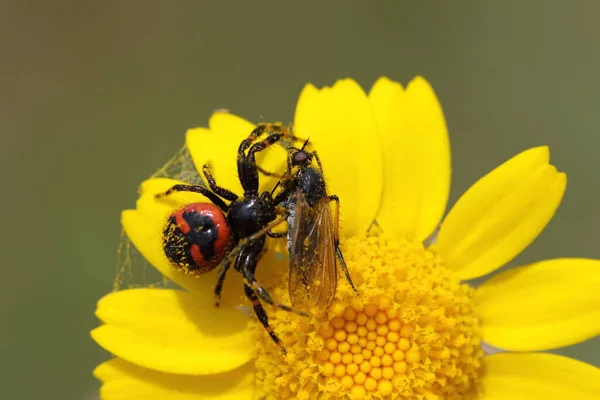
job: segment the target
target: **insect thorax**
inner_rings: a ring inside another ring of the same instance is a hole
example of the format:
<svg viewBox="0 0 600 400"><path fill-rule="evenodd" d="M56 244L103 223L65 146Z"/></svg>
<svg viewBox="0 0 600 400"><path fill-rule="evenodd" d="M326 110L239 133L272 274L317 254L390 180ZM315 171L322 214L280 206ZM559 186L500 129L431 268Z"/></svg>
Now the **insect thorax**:
<svg viewBox="0 0 600 400"><path fill-rule="evenodd" d="M308 167L299 171L296 180L297 188L303 192L310 207L314 207L322 198L326 196L326 186L321 171L312 167Z"/></svg>

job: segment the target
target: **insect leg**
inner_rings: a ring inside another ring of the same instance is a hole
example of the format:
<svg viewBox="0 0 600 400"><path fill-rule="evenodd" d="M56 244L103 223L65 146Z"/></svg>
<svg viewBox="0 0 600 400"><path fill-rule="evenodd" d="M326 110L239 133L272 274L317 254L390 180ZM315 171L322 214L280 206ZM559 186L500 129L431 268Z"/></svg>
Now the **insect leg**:
<svg viewBox="0 0 600 400"><path fill-rule="evenodd" d="M315 159L321 171L321 173L323 173L323 169L321 161L316 151L313 151L311 154ZM331 197L336 197L337 199L337 196L330 196L330 201L332 200ZM339 198L337 201L339 207Z"/></svg>
<svg viewBox="0 0 600 400"><path fill-rule="evenodd" d="M280 185L284 188L273 198L273 203L277 205L278 205L284 202L290 195L293 190L291 185L287 184L287 183L284 179L288 178L288 177L284 176L284 178L279 180L275 187L271 190L271 196Z"/></svg>
<svg viewBox="0 0 600 400"><path fill-rule="evenodd" d="M334 230L334 245L335 253L340 262L342 269L347 280L354 292L358 294L358 291L354 285L352 280L346 263L343 257L343 255L339 246L339 207L340 201L337 195L330 195L328 198L329 201L335 201L336 205L333 232ZM319 161L317 162L321 165Z"/></svg>
<svg viewBox="0 0 600 400"><path fill-rule="evenodd" d="M335 244L339 243L339 213L340 201L338 196L336 195L332 195L328 196L328 202L335 201L336 203L335 213L334 224L334 234Z"/></svg>
<svg viewBox="0 0 600 400"><path fill-rule="evenodd" d="M287 236L288 234L288 232L287 231L283 232L276 232L268 231L267 230L266 235L272 238L283 238Z"/></svg>
<svg viewBox="0 0 600 400"><path fill-rule="evenodd" d="M285 175L281 174L275 173L268 171L261 167L261 166L258 165L256 166L259 172L266 176L280 178L280 179Z"/></svg>
<svg viewBox="0 0 600 400"><path fill-rule="evenodd" d="M238 197L236 194L229 190L224 188L217 185L213 175L210 170L210 166L207 164L205 164L202 169L204 175L208 182L210 188L214 193L227 200L232 201L236 200Z"/></svg>
<svg viewBox="0 0 600 400"><path fill-rule="evenodd" d="M208 189L202 186L196 185L180 184L176 184L169 189L165 192L156 194L155 198L160 198L167 197L177 192L192 192L201 194L208 198L209 200L217 206L224 212L228 211L229 207L222 199Z"/></svg>

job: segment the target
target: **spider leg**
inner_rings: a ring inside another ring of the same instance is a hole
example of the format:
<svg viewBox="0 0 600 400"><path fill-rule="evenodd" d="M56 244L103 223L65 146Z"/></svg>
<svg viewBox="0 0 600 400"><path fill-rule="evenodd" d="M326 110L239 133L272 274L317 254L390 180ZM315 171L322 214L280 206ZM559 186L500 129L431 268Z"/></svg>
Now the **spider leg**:
<svg viewBox="0 0 600 400"><path fill-rule="evenodd" d="M307 313L294 309L290 306L274 301L267 289L256 279L255 274L256 265L260 256L260 252L264 246L264 235L260 242L248 246L239 256L235 266L236 270L242 273L246 285L250 287L257 296L263 301L273 306L286 311L296 313L303 316L308 316ZM260 251L254 251L252 250L260 247Z"/></svg>
<svg viewBox="0 0 600 400"><path fill-rule="evenodd" d="M252 235L241 240L239 245L234 248L228 255L224 262L230 262L237 254L237 259L234 268L243 275L246 285L250 286L259 297L263 301L273 306L289 312L293 312L306 317L307 313L294 309L290 306L282 304L273 300L271 296L265 287L259 283L254 274L260 253L264 247L266 233L275 226L287 219L281 218L272 222L259 231ZM254 249L259 249L255 256L248 252ZM243 258L255 258L254 263Z"/></svg>
<svg viewBox="0 0 600 400"><path fill-rule="evenodd" d="M251 235L247 237L240 240L237 246L230 250L224 262L228 262L231 263L236 256L247 247L252 245L256 242L262 239L264 244L264 237L267 233L269 231L276 226L286 221L287 221L287 211L283 210L285 211L280 211L283 215L279 218L275 220L268 224L258 231Z"/></svg>
<svg viewBox="0 0 600 400"><path fill-rule="evenodd" d="M258 297L254 292L248 285L244 285L244 290L247 297L250 301L252 305L254 311L257 317L271 338L280 349L284 356L287 354L286 350L282 343L280 339L269 324L268 317L265 310L262 306Z"/></svg>
<svg viewBox="0 0 600 400"><path fill-rule="evenodd" d="M220 306L221 295L226 274L232 263L227 259L221 263L220 268L218 274L217 282L214 288L215 308Z"/></svg>
<svg viewBox="0 0 600 400"><path fill-rule="evenodd" d="M260 301L259 296L249 283L245 281L244 288L245 294L250 301L257 317L274 342L280 349L285 356L286 353L285 349L280 339L269 324L269 318ZM257 242L252 245L245 248L239 255L236 261L235 269L243 273L245 277L248 273L253 277L261 253L264 246L264 237L263 240Z"/></svg>
<svg viewBox="0 0 600 400"><path fill-rule="evenodd" d="M292 312L302 316L309 316L309 314L305 312L295 309L290 306L274 301L271 296L267 289L254 277L254 272L248 271L241 271L244 275L245 280L245 284L251 287L254 292L258 295L260 299L270 305L288 312Z"/></svg>
<svg viewBox="0 0 600 400"><path fill-rule="evenodd" d="M238 148L238 163L240 157L245 158L245 152L252 144L267 128L267 124L259 124L253 130L248 137L241 142Z"/></svg>
<svg viewBox="0 0 600 400"><path fill-rule="evenodd" d="M217 206L225 213L228 211L229 207L218 195L212 192L207 188L198 185L180 184L176 184L169 189L165 192L156 194L155 198L160 198L167 197L177 192L190 192L202 194L206 197L213 203Z"/></svg>
<svg viewBox="0 0 600 400"><path fill-rule="evenodd" d="M263 123L258 125L253 130L248 137L241 142L238 148L237 161L238 177L245 191L246 189L244 182L248 182L252 177L247 175L252 172L248 170L248 160L245 152L265 131L270 132L280 132L276 134L284 136L286 135L286 131L278 124Z"/></svg>
<svg viewBox="0 0 600 400"><path fill-rule="evenodd" d="M214 193L223 198L227 200L232 201L239 199L237 195L231 191L217 185L215 179L210 170L210 166L207 164L205 164L202 169L204 175L208 182L210 188Z"/></svg>
<svg viewBox="0 0 600 400"><path fill-rule="evenodd" d="M244 178L241 182L245 192L248 193L257 193L259 189L259 181L258 170L256 162L256 153L257 153L267 148L280 140L284 137L284 133L279 132L277 133L272 133L263 140L252 145L248 151L242 164ZM240 165L238 161L238 174L239 172Z"/></svg>

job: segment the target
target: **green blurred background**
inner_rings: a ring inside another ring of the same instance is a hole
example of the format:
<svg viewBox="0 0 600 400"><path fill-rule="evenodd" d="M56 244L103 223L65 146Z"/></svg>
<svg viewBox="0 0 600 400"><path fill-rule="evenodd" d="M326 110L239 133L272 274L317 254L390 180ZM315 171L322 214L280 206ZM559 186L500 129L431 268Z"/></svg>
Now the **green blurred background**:
<svg viewBox="0 0 600 400"><path fill-rule="evenodd" d="M575 256L600 258L597 230L600 223L599 184L600 68L600 3L589 1L522 1L419 2L226 2L166 1L69 1L0 3L1 56L0 73L0 171L4 188L1 199L3 273L0 294L0 332L2 399L92 399L99 384L90 376L94 366L109 356L90 340L88 331L98 324L93 314L96 300L111 290L115 269L120 210L134 205L137 185L180 149L187 128L206 124L211 111L224 106L249 120L292 120L297 94L308 80L322 86L342 77L353 77L367 88L382 74L405 83L417 73L431 81L443 105L451 134L454 173L451 203L479 177L520 150L542 144L551 145L553 163L569 174L568 190L559 212L538 240L511 265L552 257ZM560 351L600 366L600 339Z"/></svg>

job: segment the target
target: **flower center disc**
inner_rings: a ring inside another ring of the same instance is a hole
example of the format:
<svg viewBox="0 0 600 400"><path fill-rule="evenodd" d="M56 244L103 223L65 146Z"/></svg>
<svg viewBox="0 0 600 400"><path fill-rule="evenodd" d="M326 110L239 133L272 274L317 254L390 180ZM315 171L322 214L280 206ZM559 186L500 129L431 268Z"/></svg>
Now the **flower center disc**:
<svg viewBox="0 0 600 400"><path fill-rule="evenodd" d="M433 249L426 249L420 244L392 240L378 234L366 237L352 238L345 241L344 255L354 282L360 294L356 295L340 274L335 302L326 314L306 317L283 311L270 311L271 325L281 338L288 352L285 360L259 323L253 322L258 351L256 383L260 394L268 399L347 399L396 398L403 397L429 400L462 398L476 389L482 352L477 321L472 312L473 289L459 282L443 264ZM288 301L286 282L284 277L272 294L283 302Z"/></svg>

